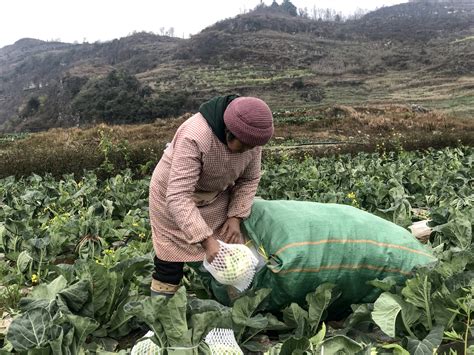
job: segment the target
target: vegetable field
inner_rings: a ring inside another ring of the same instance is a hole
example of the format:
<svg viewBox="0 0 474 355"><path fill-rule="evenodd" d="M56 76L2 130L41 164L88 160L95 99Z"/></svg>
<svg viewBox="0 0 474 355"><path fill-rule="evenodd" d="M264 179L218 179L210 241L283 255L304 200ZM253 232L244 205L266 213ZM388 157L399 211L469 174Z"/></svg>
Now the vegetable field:
<svg viewBox="0 0 474 355"><path fill-rule="evenodd" d="M20 179L11 177L0 180L0 354L94 354L129 353L135 341L151 329L155 332L154 342L164 348L181 348L172 353L186 354L211 353L203 339L211 328L232 328L237 341L244 352L279 354L376 354L432 354L435 348L441 354L474 353L474 265L472 231L474 216L474 148L462 146L440 150L387 152L380 148L379 153L335 156L322 158L294 157L280 153L267 155L258 195L266 199L289 199L348 204L373 213L404 227L418 220L429 219L433 232L426 242L438 259L438 263L417 269L405 284L399 285L388 279L371 281L382 293L374 304L355 304L347 318L334 320L326 309L345 290L322 284L306 297L307 305L290 304L275 314L259 312L271 289L246 291L230 308L217 303L195 273L188 269L183 287L169 300L149 297L153 257L148 212L148 179L136 178L129 169L102 182L93 170L80 177L65 174L62 179L35 175Z"/></svg>

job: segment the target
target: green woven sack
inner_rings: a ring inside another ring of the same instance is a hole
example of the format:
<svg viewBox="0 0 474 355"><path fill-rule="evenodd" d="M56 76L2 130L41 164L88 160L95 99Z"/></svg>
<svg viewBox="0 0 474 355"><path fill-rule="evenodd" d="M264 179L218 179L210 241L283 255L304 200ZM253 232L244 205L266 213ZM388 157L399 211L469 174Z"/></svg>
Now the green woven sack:
<svg viewBox="0 0 474 355"><path fill-rule="evenodd" d="M351 304L373 302L381 292L366 282L391 276L401 283L407 278L415 266L427 264L436 260L430 252L404 228L367 212L345 205L297 201L277 201L255 200L250 217L243 222L243 230L253 242L255 246L263 250L268 259L266 267L259 271L254 279L252 289L271 288L269 310L278 310L292 302L303 304L307 293L314 291L318 285L328 282L336 284L343 293L337 302L337 307L347 307ZM214 285L216 296L224 302L226 297L218 287Z"/></svg>

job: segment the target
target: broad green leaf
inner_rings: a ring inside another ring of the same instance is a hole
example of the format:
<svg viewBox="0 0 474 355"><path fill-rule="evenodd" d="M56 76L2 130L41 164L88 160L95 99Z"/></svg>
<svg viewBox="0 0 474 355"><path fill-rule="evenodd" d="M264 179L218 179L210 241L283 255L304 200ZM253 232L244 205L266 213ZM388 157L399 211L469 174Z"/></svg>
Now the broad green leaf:
<svg viewBox="0 0 474 355"><path fill-rule="evenodd" d="M380 289L386 292L389 292L397 283L395 279L395 278L390 276L385 278L381 280L377 279L369 281L366 283L368 284L375 287Z"/></svg>
<svg viewBox="0 0 474 355"><path fill-rule="evenodd" d="M310 342L306 337L300 338L291 337L285 341L282 346L279 355L292 355L295 351L300 350L305 351L309 349L310 347Z"/></svg>
<svg viewBox="0 0 474 355"><path fill-rule="evenodd" d="M49 345L54 355L55 354L61 355L64 353L62 349L63 345L63 337L64 333L63 328L58 325L54 325L52 331L53 335L54 333L57 335L52 338L54 339L49 342Z"/></svg>
<svg viewBox="0 0 474 355"><path fill-rule="evenodd" d="M432 327L431 290L431 284L426 274L418 274L412 279L407 280L406 285L402 290L402 294L407 302L415 306L424 310L423 319L427 320L425 325L429 331Z"/></svg>
<svg viewBox="0 0 474 355"><path fill-rule="evenodd" d="M356 342L348 337L343 335L337 335L327 339L321 343L321 352L325 354L344 354L351 355L361 351L364 347L360 344Z"/></svg>
<svg viewBox="0 0 474 355"><path fill-rule="evenodd" d="M191 316L189 323L190 328L192 329L192 344L198 344L209 331L213 328L221 328L221 324L218 324L221 322L222 314L218 311L208 311L206 312L198 313ZM230 323L230 327L232 326Z"/></svg>
<svg viewBox="0 0 474 355"><path fill-rule="evenodd" d="M54 300L56 297L56 295L67 287L67 280L63 276L59 276L48 284L41 284L34 288L31 294L32 298L42 298L50 300Z"/></svg>
<svg viewBox="0 0 474 355"><path fill-rule="evenodd" d="M311 337L317 330L324 313L331 302L332 298L332 290L335 288L335 284L326 283L321 285L316 288L315 292L311 293L306 296L306 300L308 304L308 321L310 328L310 334L306 334Z"/></svg>
<svg viewBox="0 0 474 355"><path fill-rule="evenodd" d="M180 287L176 293L172 297L168 299L165 306L155 310L157 313L157 319L161 322L167 337L167 339L169 346L180 346L178 347L193 346L190 332L188 330L186 315L187 300L186 295L186 290L184 287Z"/></svg>
<svg viewBox="0 0 474 355"><path fill-rule="evenodd" d="M268 340L268 337L267 337L263 339L253 339L249 341L245 342L245 344L241 344L242 347L247 350L250 351L251 354L255 353L260 354L266 354L270 347L270 344Z"/></svg>
<svg viewBox="0 0 474 355"><path fill-rule="evenodd" d="M279 330L277 331L286 330L290 328L283 322L282 322L276 318L273 314L269 313L268 312L265 316L267 319L267 323L266 330Z"/></svg>
<svg viewBox="0 0 474 355"><path fill-rule="evenodd" d="M146 296L137 295L135 296L128 297L121 302L116 308L112 314L110 319L105 326L109 335L115 337L121 337L129 334L132 329L128 325L133 315L124 311L124 306L129 302L144 300Z"/></svg>
<svg viewBox="0 0 474 355"><path fill-rule="evenodd" d="M201 342L198 347L197 352L200 355L213 355L212 351L211 350L208 345L204 342Z"/></svg>
<svg viewBox="0 0 474 355"><path fill-rule="evenodd" d="M98 338L102 338L107 336L108 335L108 331L105 326L102 326L95 330L92 334L93 337Z"/></svg>
<svg viewBox="0 0 474 355"><path fill-rule="evenodd" d="M381 329L385 333L392 338L396 337L396 324L397 316L401 313L402 320L405 327L405 330L411 333L411 327L419 317L419 312L414 306L403 301L399 296L386 292L379 296L379 297L374 304L374 310L372 313L372 317L374 321Z"/></svg>
<svg viewBox="0 0 474 355"><path fill-rule="evenodd" d="M259 330L263 330L267 328L268 324L269 321L267 317L259 313L247 319L246 327L253 328Z"/></svg>
<svg viewBox="0 0 474 355"><path fill-rule="evenodd" d="M210 311L221 311L223 312L232 310L231 308L223 305L215 300L210 299L189 298L187 305L187 312L191 314L195 314Z"/></svg>
<svg viewBox="0 0 474 355"><path fill-rule="evenodd" d="M410 329L414 326L420 318L420 311L414 306L404 301L401 297L397 297L398 300L402 307L401 313L402 319L405 329L408 333L411 333Z"/></svg>
<svg viewBox="0 0 474 355"><path fill-rule="evenodd" d="M239 334L238 340L239 339L241 339L243 334L245 334L245 341L242 342L242 344L246 344L246 343L249 339L253 339L257 334L267 329L269 321L268 318L259 313L254 316L248 319L247 328L243 328L247 331L246 332Z"/></svg>
<svg viewBox="0 0 474 355"><path fill-rule="evenodd" d="M450 240L454 244L463 250L467 250L470 246L472 242L472 225L470 220L466 218L457 216L449 221L448 223L438 226L434 227L433 230L441 232L446 239Z"/></svg>
<svg viewBox="0 0 474 355"><path fill-rule="evenodd" d="M161 322L158 318L158 311L167 306L167 300L165 296L158 296L156 297L147 297L140 301L136 301L128 302L124 307L124 311L135 316L140 320L147 324L147 325L154 333L156 339L156 343L162 348L168 346L167 337Z"/></svg>
<svg viewBox="0 0 474 355"><path fill-rule="evenodd" d="M386 292L386 293L381 294L374 304L374 310L372 313L372 317L375 323L380 327L383 332L391 337L396 337L396 320L398 315L401 310L400 304L395 300L392 294Z"/></svg>
<svg viewBox="0 0 474 355"><path fill-rule="evenodd" d="M86 344L85 343L84 348L90 349L100 353L100 352L106 350L104 351L114 352L119 344L119 341L118 341L113 338L107 337L103 337L105 338L95 339L96 343L95 344L95 349L90 347L91 343ZM97 350L100 349L102 350Z"/></svg>
<svg viewBox="0 0 474 355"><path fill-rule="evenodd" d="M410 355L410 353L401 346L398 344L386 344L388 345L383 345L382 348L386 349L390 349L393 351L393 355Z"/></svg>
<svg viewBox="0 0 474 355"><path fill-rule="evenodd" d="M37 348L28 350L28 355L50 355L51 353L51 351L49 347L50 346L42 348Z"/></svg>
<svg viewBox="0 0 474 355"><path fill-rule="evenodd" d="M245 329L253 314L264 300L270 293L272 289L260 289L254 293L250 293L244 296L237 299L234 303L232 310L232 320L234 324L234 332L236 333L236 337L237 341L239 341ZM261 321L263 324L263 320L258 320ZM256 325L254 321L254 325Z"/></svg>
<svg viewBox="0 0 474 355"><path fill-rule="evenodd" d="M450 291L442 285L441 289L433 293L432 298L433 317L437 325L441 325L445 327L449 328L453 327L454 315L449 309L457 309L458 307L456 300L463 297L464 293L462 289L458 289L455 291Z"/></svg>
<svg viewBox="0 0 474 355"><path fill-rule="evenodd" d="M50 242L48 237L38 238L39 237L35 237L33 238L28 240L28 243L33 246L33 247L39 251L44 249L48 246Z"/></svg>
<svg viewBox="0 0 474 355"><path fill-rule="evenodd" d="M90 303L85 305L87 311L92 306L93 318L102 322L107 322L110 318L113 309L116 305L116 301L121 293L123 284L122 278L116 272L110 272L104 267L88 261L84 275L85 278L90 280L91 284L92 295ZM86 311L83 315L88 315Z"/></svg>
<svg viewBox="0 0 474 355"><path fill-rule="evenodd" d="M153 261L151 258L143 256L136 256L138 257L129 258L122 261L115 265L110 271L112 272L116 272L119 274L121 274L124 280L128 280L132 279L134 275L139 274L146 274L151 272L153 268Z"/></svg>
<svg viewBox="0 0 474 355"><path fill-rule="evenodd" d="M66 314L66 318L68 319L75 329L74 336L76 343L77 347L81 347L85 341L87 336L93 332L93 331L99 327L99 323L93 319L79 316L71 314Z"/></svg>
<svg viewBox="0 0 474 355"><path fill-rule="evenodd" d="M79 350L76 343L74 335L75 334L75 330L73 326L69 324L68 323L69 327L68 329L64 331L62 346L63 354L72 355L73 355L77 354Z"/></svg>
<svg viewBox="0 0 474 355"><path fill-rule="evenodd" d="M90 282L86 280L81 280L59 292L59 297L65 302L69 309L76 313L80 313L80 311L87 302L90 301L91 290L90 289Z"/></svg>
<svg viewBox="0 0 474 355"><path fill-rule="evenodd" d="M20 315L19 317L14 319L8 330L7 339L13 346L16 351L23 351L35 348L42 348L48 345L48 344L52 339L50 338L53 324L53 321L51 316L47 310L36 308Z"/></svg>
<svg viewBox="0 0 474 355"><path fill-rule="evenodd" d="M473 282L474 278L474 270L465 270L467 271L462 270L462 271L455 275L454 275L445 281L446 288L451 292L453 292L461 288L466 287L467 287ZM474 255L473 255L471 260L474 260Z"/></svg>
<svg viewBox="0 0 474 355"><path fill-rule="evenodd" d="M164 296L152 297L148 297L141 301L129 302L124 307L125 312L135 315L140 320L144 321L150 328L154 332L160 347L174 346L175 347L187 347L192 346L192 330L188 328L186 314L186 291L184 287L180 287L174 296L168 299Z"/></svg>
<svg viewBox="0 0 474 355"><path fill-rule="evenodd" d="M97 313L101 315L104 322L109 320L113 312L120 301L120 295L128 295L128 287L125 293L123 292L124 284L122 276L116 272L110 272L109 270L108 276L109 288L109 292L106 303L103 309L103 312Z"/></svg>
<svg viewBox="0 0 474 355"><path fill-rule="evenodd" d="M372 312L368 305L366 304L359 304L355 305L352 305L351 308L352 308L352 312L343 324L347 327L354 327L358 325L359 324L366 322L372 322L371 312Z"/></svg>
<svg viewBox="0 0 474 355"><path fill-rule="evenodd" d="M252 315L258 308L262 302L270 293L272 289L260 289L254 293L250 293L244 296L237 299L234 303L232 309L232 315L233 321L237 324L245 324L246 320L252 316Z"/></svg>
<svg viewBox="0 0 474 355"><path fill-rule="evenodd" d="M435 269L442 277L446 279L446 286L451 289L457 288L457 284L456 279L462 276L464 271L466 270L466 266L474 260L474 250L464 250L453 252L452 248L451 250L447 251L438 264Z"/></svg>
<svg viewBox="0 0 474 355"><path fill-rule="evenodd" d="M231 313L232 308L223 305L216 301L211 299L207 299L189 298L187 305L187 314L191 319L195 323L200 317L192 318L200 314L211 312L217 316L212 322L216 327L221 328L233 328ZM190 325L190 328L195 328L195 325ZM207 315L203 317L207 320Z"/></svg>
<svg viewBox="0 0 474 355"><path fill-rule="evenodd" d="M60 264L56 265L50 265L49 268L52 271L56 272L56 273L65 277L69 284L73 283L74 279L74 273L75 269L74 265L64 264Z"/></svg>
<svg viewBox="0 0 474 355"><path fill-rule="evenodd" d="M293 303L289 306L283 310L283 319L285 323L291 328L295 328L293 333L296 338L301 338L305 335L309 333L308 331L309 325L309 319L308 312L306 311L297 304Z"/></svg>
<svg viewBox="0 0 474 355"><path fill-rule="evenodd" d="M421 341L415 338L408 338L408 343L407 347L410 354L413 355L432 355L437 348L438 348L442 341L443 336L444 328L440 326L435 326L426 337L426 338Z"/></svg>
<svg viewBox="0 0 474 355"><path fill-rule="evenodd" d="M323 322L320 330L318 333L309 339L314 348L318 347L320 344L324 339L326 335L326 326L324 322Z"/></svg>
<svg viewBox="0 0 474 355"><path fill-rule="evenodd" d="M36 308L41 308L47 310L50 314L55 315L58 313L58 303L54 300L42 299L44 298L38 299L27 297L25 297L20 300L19 304L19 308L22 312L26 312L32 310Z"/></svg>
<svg viewBox="0 0 474 355"><path fill-rule="evenodd" d="M18 256L16 261L17 265L17 269L22 273L26 271L27 270L30 263L32 262L33 258L32 258L27 250L23 250Z"/></svg>

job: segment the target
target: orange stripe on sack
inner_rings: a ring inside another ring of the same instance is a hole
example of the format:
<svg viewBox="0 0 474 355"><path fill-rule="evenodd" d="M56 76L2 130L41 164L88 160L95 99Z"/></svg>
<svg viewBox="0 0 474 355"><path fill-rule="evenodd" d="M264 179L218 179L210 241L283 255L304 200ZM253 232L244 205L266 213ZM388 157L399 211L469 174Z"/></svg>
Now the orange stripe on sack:
<svg viewBox="0 0 474 355"><path fill-rule="evenodd" d="M341 264L339 265L322 266L318 268L300 268L290 269L278 271L273 270L271 271L277 274L300 273L315 273L327 270L337 270L341 269L352 270L358 270L365 269L370 270L381 271L391 273L396 273L405 275L409 275L411 273L400 269L386 268L372 265L368 264L353 264L355 265L347 264Z"/></svg>
<svg viewBox="0 0 474 355"><path fill-rule="evenodd" d="M347 244L351 243L356 244L371 244L376 246L393 248L394 249L398 249L421 255L427 256L433 259L433 256L425 252L410 248L398 245L388 243L378 242L371 240L344 240L327 239L314 242L305 242L291 243L286 245L278 250L272 255L277 255L285 250L290 248L308 245L312 245L329 244L333 243L336 244Z"/></svg>

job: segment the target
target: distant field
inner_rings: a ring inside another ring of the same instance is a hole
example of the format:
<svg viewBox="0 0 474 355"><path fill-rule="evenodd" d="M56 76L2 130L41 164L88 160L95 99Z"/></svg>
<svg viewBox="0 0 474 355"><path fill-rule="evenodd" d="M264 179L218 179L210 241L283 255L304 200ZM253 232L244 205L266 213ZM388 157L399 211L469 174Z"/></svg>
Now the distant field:
<svg viewBox="0 0 474 355"><path fill-rule="evenodd" d="M384 104L421 105L429 109L435 109L452 116L468 118L474 116L474 75L453 76L414 70L385 72L378 74L353 74L350 67L345 67L338 73L336 65L323 67L314 65L302 69L296 68L282 68L260 67L243 63L241 67L189 66L177 71L176 65L160 68L138 75L139 79L152 87L157 94L183 90L202 94L203 99L221 93L236 92L242 95L254 95L264 98L275 110L284 109L314 108L330 105L347 105Z"/></svg>
<svg viewBox="0 0 474 355"><path fill-rule="evenodd" d="M408 150L450 146L461 144L474 145L474 121L418 106L404 105L366 105L362 99L359 105L319 105L319 107L305 107L274 110L275 126L275 135L265 150L266 155L277 153L282 149L293 154L327 155L348 152L407 149ZM153 123L137 125L120 125L114 126L100 125L88 128L54 129L39 133L7 135L0 136L0 177L50 172L57 176L67 173L82 174L83 170L101 167L105 175L124 168L129 167L147 175L161 156L165 144L171 140L177 128L190 114L176 119L158 120ZM337 87L333 92L339 91L341 99L344 91Z"/></svg>

